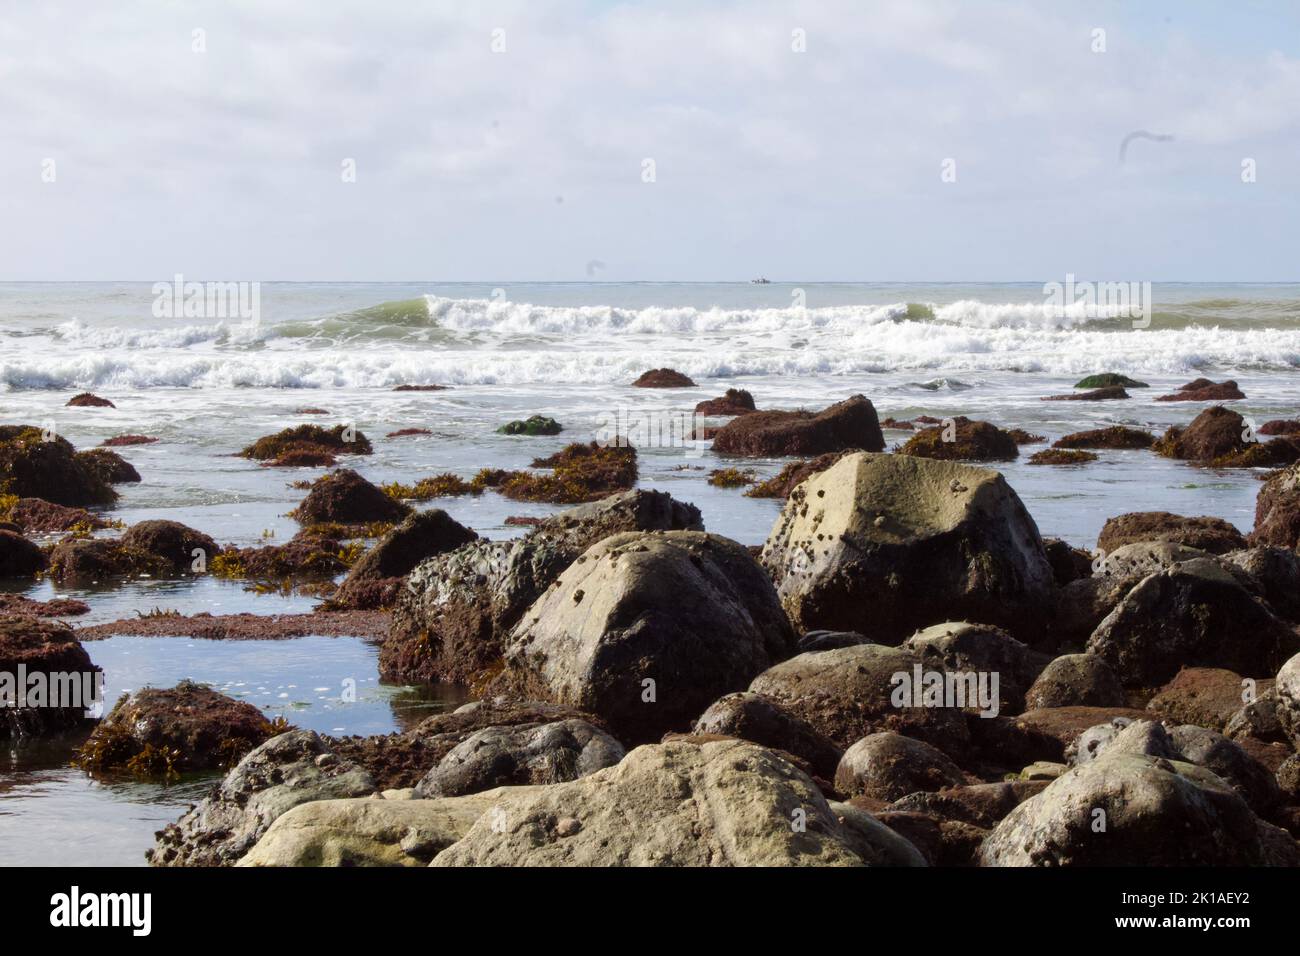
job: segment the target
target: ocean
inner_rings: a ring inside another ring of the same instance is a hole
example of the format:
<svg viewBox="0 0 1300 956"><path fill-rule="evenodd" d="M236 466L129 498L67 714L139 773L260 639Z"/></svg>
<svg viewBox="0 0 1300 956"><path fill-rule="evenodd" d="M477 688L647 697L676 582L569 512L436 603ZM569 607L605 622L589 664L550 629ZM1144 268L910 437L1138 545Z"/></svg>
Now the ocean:
<svg viewBox="0 0 1300 956"><path fill-rule="evenodd" d="M234 454L258 437L301 422L352 423L374 443L375 455L344 462L375 482L413 481L447 470L468 478L483 467L519 468L574 441L587 441L616 416L686 415L697 402L736 386L751 391L759 408L821 408L859 392L871 399L881 417L969 416L1055 438L1082 429L1120 423L1156 431L1190 421L1204 405L1153 401L1194 377L1236 380L1248 398L1231 406L1253 422L1296 417L1300 404L1300 284L1156 283L1145 328L1111 308L1048 305L1042 282L923 284L823 283L261 283L255 290L256 316L187 309L150 283L0 283L0 421L51 427L82 449L127 431L157 437L158 443L118 449L144 479L124 486L113 516L129 524L148 518L174 518L237 546L288 540L298 527L286 514L304 494L291 483L320 474L318 469L267 469ZM325 688L343 672L375 680L374 648L346 638L321 639L340 659L287 649L298 642L239 645L181 639L122 638L86 647L107 672L110 695L144 684L206 678L298 723L331 732L384 732L402 725L402 702L420 689L385 688L364 707L325 711ZM12 750L0 769L0 855L4 862L43 862L42 845L60 832L80 842L85 862L141 863L154 831L194 797L193 784L177 788L91 781L66 767L67 749ZM1106 517L1147 509L1223 517L1244 530L1251 528L1259 472L1203 470L1144 451L1102 451L1099 462L1067 467L1028 465L1028 445L1019 460L999 465L1045 534L1091 548ZM702 445L639 448L641 483L700 506L707 529L751 545L764 541L781 504L708 485L708 471L731 464L774 475L783 460L725 461ZM128 618L152 610L271 613L308 610L312 598L247 592L240 583L202 579L87 589L3 585L38 598L81 597L93 608L79 624ZM517 534L506 517L550 514L552 506L511 502L490 493L430 502L488 538ZM1150 383L1126 401L1042 402L1044 396L1066 393L1080 376L1116 371ZM501 436L499 425L534 414L554 416L565 428L558 437ZM631 389L639 373L666 365L694 378L696 389ZM68 408L67 398L84 390L111 399L117 408ZM402 384L449 386L445 391L396 392ZM428 436L385 438L406 428L428 429ZM908 432L886 431L890 446L906 440Z"/></svg>

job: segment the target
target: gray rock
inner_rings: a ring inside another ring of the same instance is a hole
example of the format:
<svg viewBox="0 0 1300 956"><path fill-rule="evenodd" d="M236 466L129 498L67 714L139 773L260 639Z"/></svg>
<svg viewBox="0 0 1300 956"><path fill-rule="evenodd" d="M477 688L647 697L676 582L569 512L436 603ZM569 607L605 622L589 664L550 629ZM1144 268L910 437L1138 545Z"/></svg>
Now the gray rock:
<svg viewBox="0 0 1300 956"><path fill-rule="evenodd" d="M868 866L894 866L917 867L928 865L926 859L919 849L904 837L866 811L849 803L831 802L829 805L847 832L854 851Z"/></svg>
<svg viewBox="0 0 1300 956"><path fill-rule="evenodd" d="M503 797L497 809L481 817L460 841L434 858L433 866L497 865L512 866L856 866L866 863L857 851L863 837L844 825L809 778L777 753L743 741L682 738L661 744L642 746L630 752L620 764L568 783L556 784L522 797Z"/></svg>
<svg viewBox="0 0 1300 956"><path fill-rule="evenodd" d="M1181 759L1181 755L1162 724L1154 721L1117 718L1112 721L1089 728L1082 733L1074 745L1067 749L1067 758L1074 765L1089 763L1108 752L1153 756L1169 759Z"/></svg>
<svg viewBox="0 0 1300 956"><path fill-rule="evenodd" d="M507 541L478 540L421 562L410 574L394 608L391 631L380 652L380 671L385 678L404 680L431 680L472 684L499 666L506 636L526 611L586 549L611 535L630 531L702 529L699 508L675 500L664 492L632 490L562 512L546 520L523 537Z"/></svg>
<svg viewBox="0 0 1300 956"><path fill-rule="evenodd" d="M795 636L766 575L743 546L720 536L691 531L622 534L605 539L580 556L527 612L509 639L505 671L494 686L507 687L523 695L579 707L598 715L621 740L641 743L685 727L718 696L745 688L756 675L793 652Z"/></svg>
<svg viewBox="0 0 1300 956"><path fill-rule="evenodd" d="M1165 682L1185 666L1222 667L1250 677L1272 673L1298 642L1295 633L1214 559L1197 559L1148 576L1129 592L1117 607L1102 621L1089 639L1087 650L1110 663L1127 687L1153 686Z"/></svg>
<svg viewBox="0 0 1300 956"><path fill-rule="evenodd" d="M368 795L376 791L375 781L366 771L328 751L325 743L315 732L298 730L278 735L246 754L213 793L157 835L157 846L145 855L154 866L231 866L257 842L277 818L299 804L315 801Z"/></svg>
<svg viewBox="0 0 1300 956"><path fill-rule="evenodd" d="M871 734L857 742L846 751L836 771L834 781L837 792L851 796L863 795L885 801L894 801L916 791L937 791L967 783L966 777L953 761L936 748L924 742L890 732Z"/></svg>
<svg viewBox="0 0 1300 956"><path fill-rule="evenodd" d="M1274 689L1276 696L1276 713L1279 725L1283 732L1289 735L1293 747L1300 749L1300 653L1286 661L1278 672Z"/></svg>
<svg viewBox="0 0 1300 956"><path fill-rule="evenodd" d="M965 622L946 622L926 628L904 641L901 647L912 652L925 670L940 670L950 673L997 675L1001 711L1017 713L1024 708L1024 696L1047 661L1046 656L1037 654L999 628Z"/></svg>
<svg viewBox="0 0 1300 956"><path fill-rule="evenodd" d="M1192 764L1148 755L1116 752L1078 766L1011 811L990 833L979 850L979 862L986 866L1146 866L1257 865L1263 860L1263 849L1256 818L1240 795L1214 774Z"/></svg>
<svg viewBox="0 0 1300 956"><path fill-rule="evenodd" d="M790 713L773 701L755 693L742 692L727 695L714 702L695 723L691 733L699 735L718 735L733 736L788 753L806 762L814 773L828 780L833 778L843 752L841 748L806 722Z"/></svg>
<svg viewBox="0 0 1300 956"><path fill-rule="evenodd" d="M896 676L909 681L919 660L905 648L869 644L799 655L772 667L752 680L749 691L771 698L843 748L874 732L890 730L933 744L953 756L969 745L969 733L963 711L952 707L895 706Z"/></svg>
<svg viewBox="0 0 1300 956"><path fill-rule="evenodd" d="M501 786L536 785L566 782L615 764L624 757L624 748L613 737L584 720L570 719L549 723L485 728L473 734L446 754L419 782L415 790L421 797L450 797L479 792Z"/></svg>
<svg viewBox="0 0 1300 956"><path fill-rule="evenodd" d="M855 453L803 482L793 490L765 545L762 558L795 625L802 630L821 628L858 631L884 643L896 643L937 620L973 620L1004 627L1019 636L1038 638L1056 584L1037 527L1019 499L998 472L944 461L887 454Z"/></svg>
<svg viewBox="0 0 1300 956"><path fill-rule="evenodd" d="M500 788L472 795L432 799L341 799L321 800L299 805L278 817L253 848L235 865L243 867L363 867L427 866L434 856L463 837L480 817L492 810L507 795L533 791L535 787Z"/></svg>
<svg viewBox="0 0 1300 956"><path fill-rule="evenodd" d="M1284 798L1293 803L1300 803L1300 754L1291 754L1281 765L1276 772L1275 779Z"/></svg>
<svg viewBox="0 0 1300 956"><path fill-rule="evenodd" d="M1282 795L1275 776L1234 742L1213 731L1193 725L1181 725L1169 731L1172 743L1187 761L1207 769L1221 778L1240 794L1257 814L1267 817L1281 801Z"/></svg>
<svg viewBox="0 0 1300 956"><path fill-rule="evenodd" d="M1081 706L1124 706L1128 700L1115 672L1102 659L1090 654L1070 654L1055 658L1044 668L1026 694L1025 705L1026 710L1048 707Z"/></svg>

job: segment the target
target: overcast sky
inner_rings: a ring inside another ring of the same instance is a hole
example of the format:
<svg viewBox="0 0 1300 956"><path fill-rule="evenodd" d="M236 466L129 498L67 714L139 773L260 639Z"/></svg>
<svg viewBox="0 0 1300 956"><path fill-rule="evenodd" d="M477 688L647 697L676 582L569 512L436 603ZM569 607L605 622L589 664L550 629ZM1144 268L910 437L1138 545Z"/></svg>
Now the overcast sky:
<svg viewBox="0 0 1300 956"><path fill-rule="evenodd" d="M594 259L601 279L1006 280L1077 276L1108 280L1286 280L1300 278L1300 4L1236 2L835 2L388 2L225 0L213 3L0 1L0 279L160 279L173 275L220 280L585 280ZM1136 130L1173 139L1133 139L1120 162L1121 141ZM1254 160L1256 182L1241 181L1245 159ZM355 182L342 181L347 159L355 160Z"/></svg>

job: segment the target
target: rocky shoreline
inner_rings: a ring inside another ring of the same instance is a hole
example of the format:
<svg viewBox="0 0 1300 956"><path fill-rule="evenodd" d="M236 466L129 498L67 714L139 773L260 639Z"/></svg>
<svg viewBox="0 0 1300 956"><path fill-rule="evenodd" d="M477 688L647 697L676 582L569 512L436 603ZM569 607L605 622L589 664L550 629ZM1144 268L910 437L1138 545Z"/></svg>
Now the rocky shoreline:
<svg viewBox="0 0 1300 956"><path fill-rule="evenodd" d="M81 750L80 765L156 777L204 767L225 771L214 791L161 833L147 857L154 866L770 865L885 866L1300 865L1300 446L1282 421L1256 440L1237 413L1217 404L1162 437L1118 426L1065 436L1057 450L1130 448L1204 467L1269 467L1250 532L1213 517L1144 512L1113 516L1090 552L1044 537L1013 487L986 463L1010 459L1038 438L966 418L885 423L913 434L890 453L873 403L859 394L819 412L758 410L750 393L734 390L700 407L729 421L713 432L714 448L738 456L801 456L767 490L785 503L761 549L708 532L696 506L636 485L635 452L611 457L580 442L527 471L439 483L440 494L498 493L575 506L530 523L521 538L487 541L440 510L414 511L403 486L379 487L344 467L312 483L294 516L303 529L288 544L235 549L174 521L141 522L115 536L100 512L127 471L29 427L0 430L9 527L0 530L0 566L7 577L72 581L208 574L315 588L324 603L310 614L154 615L71 630L56 618L77 613L76 603L9 599L0 612L0 671L93 669L82 643L120 634L247 640L347 634L380 643L380 674L391 681L463 683L474 700L398 735L335 738L265 720L256 709L195 685L139 691L116 702ZM365 437L304 425L250 444L244 456L281 466L369 453ZM0 736L41 735L83 720L66 709L8 707ZM1241 396L1234 383L1195 382L1161 401L1218 401ZM1078 401L1128 398L1094 391L1144 387L1100 377L1079 382ZM689 378L658 368L634 384L646 388L691 388ZM67 533L44 547L26 537L39 527Z"/></svg>

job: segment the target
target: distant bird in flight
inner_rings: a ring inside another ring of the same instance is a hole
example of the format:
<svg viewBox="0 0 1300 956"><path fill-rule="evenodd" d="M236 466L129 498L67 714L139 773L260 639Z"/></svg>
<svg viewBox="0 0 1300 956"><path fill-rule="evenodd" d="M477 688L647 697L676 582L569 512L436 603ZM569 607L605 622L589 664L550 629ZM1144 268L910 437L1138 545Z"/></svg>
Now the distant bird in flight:
<svg viewBox="0 0 1300 956"><path fill-rule="evenodd" d="M1144 130L1138 130L1129 133L1123 139L1119 148L1119 159L1121 163L1125 163L1127 149L1130 143L1136 139L1145 139L1160 142L1172 141L1174 136L1167 134L1160 134L1154 133Z"/></svg>

